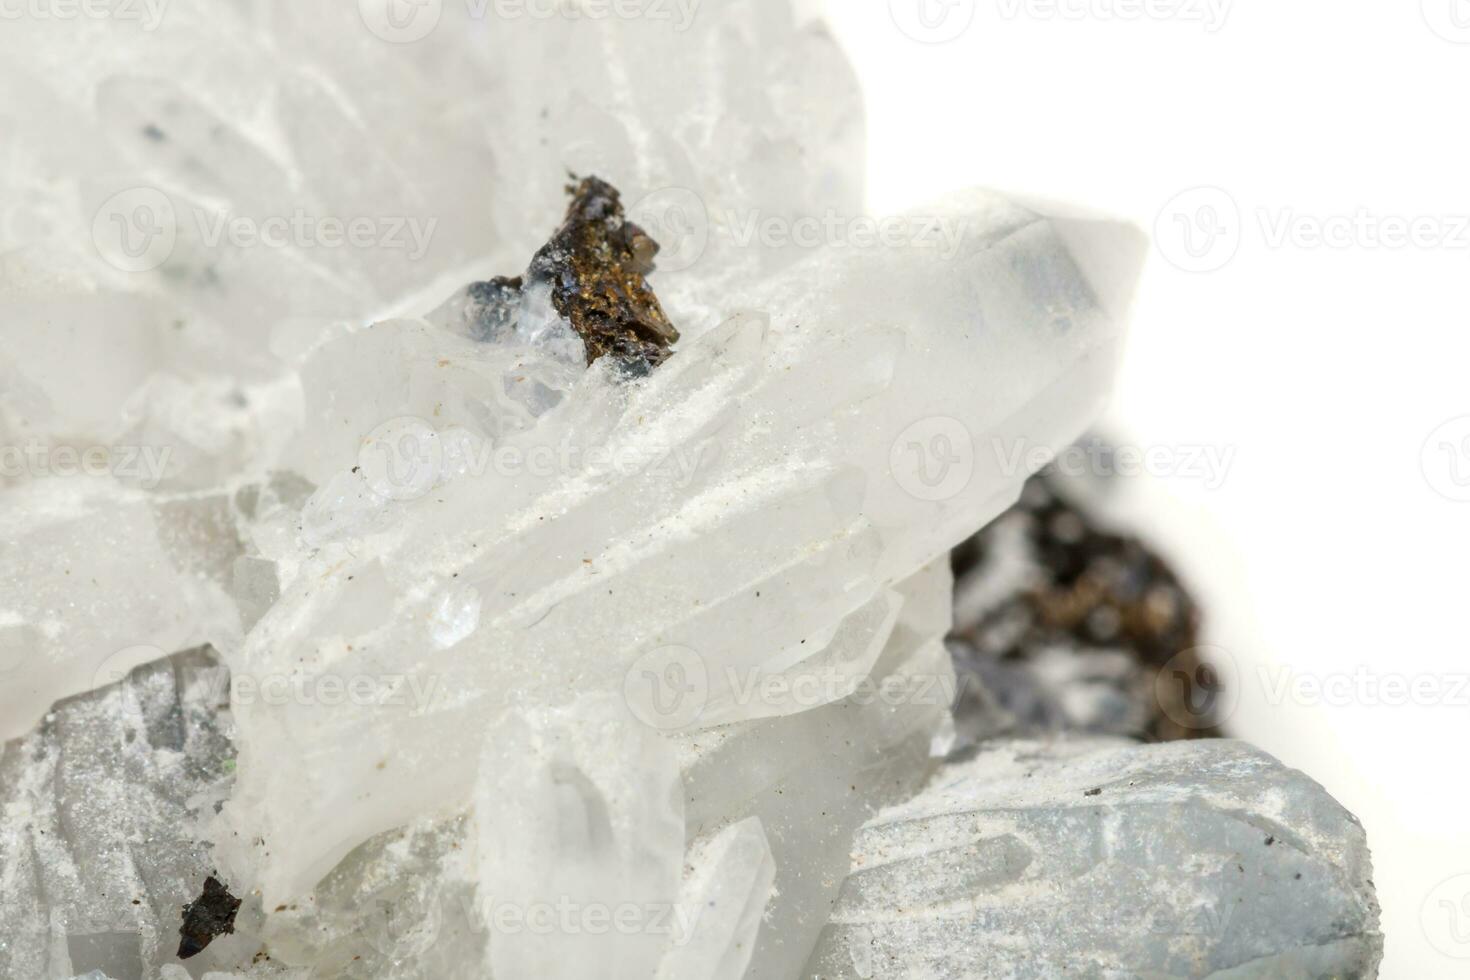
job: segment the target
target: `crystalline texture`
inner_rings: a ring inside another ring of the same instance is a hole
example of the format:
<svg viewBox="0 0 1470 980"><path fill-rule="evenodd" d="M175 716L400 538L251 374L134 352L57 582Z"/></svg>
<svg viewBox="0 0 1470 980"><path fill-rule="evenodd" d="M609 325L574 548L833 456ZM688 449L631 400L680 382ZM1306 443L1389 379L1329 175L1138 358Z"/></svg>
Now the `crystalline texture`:
<svg viewBox="0 0 1470 980"><path fill-rule="evenodd" d="M1315 783L1251 747L1230 741L1185 742L1139 747L1118 740L1084 739L1075 741L990 743L971 761L947 765L917 797L879 813L862 828L854 845L853 867L831 920L804 974L834 980L917 974L942 980L987 976L1038 978L1066 974L1229 978L1373 976L1383 947L1362 826Z"/></svg>
<svg viewBox="0 0 1470 980"><path fill-rule="evenodd" d="M963 252L951 261L921 250L823 251L734 302L767 314L739 316L687 343L643 384L627 386L597 364L549 411L501 425L495 373L520 378L528 356L445 341L433 362L432 334L415 322L383 324L335 343L329 361L356 374L403 379L377 388L378 418L413 413L415 401L385 404L397 391L432 402L421 437L457 425L497 452L471 472L390 496L365 483L355 494L374 514L290 558L280 600L247 637L236 670L338 677L403 675L436 694L432 702L354 710L306 703L241 705L240 783L224 815L240 841L267 840L259 856L267 904L299 894L360 841L437 807L464 801L483 733L507 701L556 698L567 675L585 692L618 691L639 659L671 646L693 650L708 678L712 706L736 695L731 679L769 660L799 665L822 648L818 641L1013 500L1024 477L987 449L995 440L1061 448L1101 403L1116 354L1117 326L1099 304L1059 225L992 196L969 194L942 210L973 229ZM328 484L365 477L357 446L373 415L346 427L321 417L311 467ZM449 590L469 585L482 596L478 629L449 650L436 651L425 628ZM933 494L921 469L935 438L945 438L959 470ZM505 464L564 446L573 449L571 468ZM403 337L424 348L424 361L381 360ZM1110 247L1139 255L1139 239L1116 225ZM423 363L436 365L420 395L404 383ZM922 315L900 299L926 295ZM743 717L767 713L747 698Z"/></svg>
<svg viewBox="0 0 1470 980"><path fill-rule="evenodd" d="M798 974L826 926L845 927L853 833L921 788L953 746L949 549L1012 503L1029 473L1013 462L1074 439L1105 398L1144 244L1128 226L981 192L961 193L904 218L938 240L809 246L742 241L746 223L862 217L862 120L850 72L825 31L776 0L700 5L695 20L474 18L475 5L443 4L436 30L408 45L376 37L362 4L200 0L133 41L85 17L58 31L31 21L0 37L0 75L13 97L0 187L25 191L35 213L0 227L8 340L0 354L0 436L52 444L168 448L166 464L142 477L14 477L0 566L5 735L0 918L10 973L55 980L98 969L115 980L221 978L779 980ZM400 218L422 249L247 246L215 233L227 218L297 215ZM114 194L142 189L178 237L157 268L134 271L91 232ZM223 889L242 902L191 940L184 906ZM876 970L876 946L829 933L858 970ZM571 908L576 924L538 935L526 917ZM622 908L643 915L623 931L592 926ZM571 219L560 227L567 171L578 173ZM198 947L186 972L173 960L181 939ZM1133 772L1141 764L1119 754L1100 767Z"/></svg>
<svg viewBox="0 0 1470 980"><path fill-rule="evenodd" d="M205 652L191 652L139 668L124 679L90 694L58 704L40 727L26 738L6 743L0 754L0 791L5 831L0 837L0 976L45 978L71 975L61 969L103 969L116 980L153 976L157 965L170 959L179 941L179 908L197 896L210 867L207 848L200 841L199 821L211 802L223 794L228 762L227 715L219 711L228 691L228 673Z"/></svg>

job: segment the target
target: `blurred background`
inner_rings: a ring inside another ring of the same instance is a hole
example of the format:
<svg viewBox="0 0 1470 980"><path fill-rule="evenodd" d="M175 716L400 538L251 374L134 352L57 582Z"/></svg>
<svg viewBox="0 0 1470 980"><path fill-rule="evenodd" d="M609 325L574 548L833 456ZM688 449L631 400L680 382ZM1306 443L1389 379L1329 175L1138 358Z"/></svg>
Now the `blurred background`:
<svg viewBox="0 0 1470 980"><path fill-rule="evenodd" d="M862 78L869 114L870 204L879 215L916 206L948 190L977 185L1074 202L1130 218L1156 237L1135 308L1130 345L1103 433L1128 451L1115 516L1170 558L1205 607L1207 642L1224 649L1229 733L1252 741L1315 778L1366 824L1382 903L1386 979L1470 976L1470 828L1465 761L1470 742L1470 593L1470 335L1464 292L1470 277L1470 134L1463 103L1470 86L1470 1L1234 3L1230 0L877 0L829 4L829 17Z"/></svg>

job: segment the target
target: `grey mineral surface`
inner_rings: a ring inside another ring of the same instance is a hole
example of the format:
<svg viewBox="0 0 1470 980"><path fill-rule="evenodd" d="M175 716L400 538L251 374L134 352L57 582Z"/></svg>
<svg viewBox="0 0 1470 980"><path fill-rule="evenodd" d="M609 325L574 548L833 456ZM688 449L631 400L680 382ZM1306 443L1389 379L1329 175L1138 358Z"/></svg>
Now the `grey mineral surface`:
<svg viewBox="0 0 1470 980"><path fill-rule="evenodd" d="M885 809L861 829L854 845L853 868L805 975L825 979L881 977L957 980L979 977L1309 978L1374 976L1383 949L1368 851L1360 823L1312 780L1240 741L1202 740L1144 746L1087 736L1050 742L991 742L967 762L947 765L910 801Z"/></svg>

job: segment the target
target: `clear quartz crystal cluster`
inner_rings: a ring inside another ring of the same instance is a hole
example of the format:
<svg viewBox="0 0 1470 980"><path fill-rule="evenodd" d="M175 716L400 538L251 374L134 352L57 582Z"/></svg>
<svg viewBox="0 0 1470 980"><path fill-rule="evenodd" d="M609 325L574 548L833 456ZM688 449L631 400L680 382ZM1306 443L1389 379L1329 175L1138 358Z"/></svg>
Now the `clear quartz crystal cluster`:
<svg viewBox="0 0 1470 980"><path fill-rule="evenodd" d="M155 24L31 19L0 35L0 74L6 87L0 436L27 461L4 472L0 585L0 976L44 979L325 978L668 979L908 976L949 967L956 931L903 928L907 895L995 885L990 850L959 847L936 860L905 844L919 879L933 862L954 867L925 884L874 891L848 872L890 815L960 781L983 797L991 771L943 760L954 745L950 549L1014 502L1025 480L1015 450L1058 450L1083 429L1105 398L1143 245L1128 226L969 191L905 217L911 236L796 244L740 235L742 226L862 216L862 116L849 70L819 22L777 0L695 6L690 17L518 17L477 5L422 4L432 23L382 17L373 4L220 0L170 7ZM1360 838L1331 823L1310 829L1311 858L1336 843L1366 869ZM1283 939L1229 944L1212 963L1318 936L1281 922ZM1039 788L1033 848L1070 832ZM1156 885L1184 902L1215 870L1189 865ZM1065 893L1069 879L1047 858L1026 879ZM602 178L596 198L567 199L568 172ZM1227 811L1234 769L1206 787L1210 807ZM1037 902L1025 929L1046 929L1064 907ZM1285 829L1296 817L1275 794L1260 805ZM1313 813L1330 810L1319 788L1292 786ZM1149 769L1149 757L1114 751L1107 765ZM329 220L362 233L333 248Z"/></svg>

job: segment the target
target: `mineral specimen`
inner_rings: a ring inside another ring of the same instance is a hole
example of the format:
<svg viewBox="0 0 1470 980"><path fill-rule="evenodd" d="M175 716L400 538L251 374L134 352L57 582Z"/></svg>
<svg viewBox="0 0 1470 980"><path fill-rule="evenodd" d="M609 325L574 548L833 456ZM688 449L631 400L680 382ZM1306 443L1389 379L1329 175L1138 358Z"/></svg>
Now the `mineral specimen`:
<svg viewBox="0 0 1470 980"><path fill-rule="evenodd" d="M28 208L0 223L0 438L36 450L3 476L0 649L0 974L54 980L97 971L114 980L470 980L787 980L850 950L852 836L883 807L926 807L956 763L950 550L1014 503L1030 473L1011 449L1056 453L1090 423L1107 396L1145 244L1121 222L973 190L881 222L862 213L862 118L850 72L824 28L775 0L709 5L676 29L653 18L500 18L486 25L484 5L424 4L385 20L372 4L199 0L126 41L100 19L18 23L0 34L0 73L10 97L0 179ZM1206 767L1277 840L1346 861L1341 883L1303 857L1302 916L1255 931L1283 902L1279 878L1261 877L1246 933L1217 949L1287 956L1341 924L1342 953L1372 929L1358 887L1358 831L1289 780L1267 800ZM1075 634L1103 604L1142 619L1162 649L1189 636L1193 621L1090 567L1031 610L1038 631ZM1236 845L1240 818L1181 766L1120 750L1099 757L1075 799L1099 809L1158 761L1152 793L1203 813ZM1214 894L1213 864L1152 869L1140 844L1128 883L1187 897ZM948 937L897 933L871 968L956 962ZM1055 831L1054 861L1109 844L1086 820ZM991 874L961 847L923 895ZM1022 928L1051 928L1045 903L1021 902ZM1154 949L1113 936L1116 964ZM566 172L583 174L560 230ZM1037 790L1038 824L1056 823L1054 800ZM1042 855L1034 875L1045 886L1066 880ZM894 914L886 898L870 907L877 930Z"/></svg>

